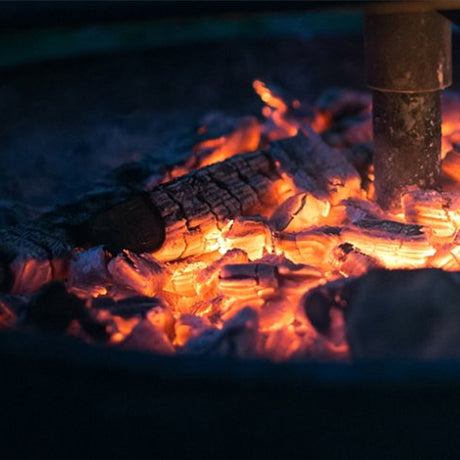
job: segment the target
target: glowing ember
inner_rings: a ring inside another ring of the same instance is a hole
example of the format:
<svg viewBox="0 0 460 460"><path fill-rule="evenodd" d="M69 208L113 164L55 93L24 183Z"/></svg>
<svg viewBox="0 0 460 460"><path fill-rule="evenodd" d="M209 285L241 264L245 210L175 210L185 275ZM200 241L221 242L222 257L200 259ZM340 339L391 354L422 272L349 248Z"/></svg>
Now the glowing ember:
<svg viewBox="0 0 460 460"><path fill-rule="evenodd" d="M460 138L460 101L454 98L448 101L443 128L444 192L409 189L401 198L401 209L392 214L383 212L372 199L373 168L361 150L353 148L369 140L370 106L367 95L351 93L333 95L316 109L305 106L301 100L286 97L279 89L255 79L253 87L264 103L262 119L247 116L236 122L231 132L200 141L185 164L176 166L165 175L161 186L151 192L155 203L159 203L165 220L166 242L154 254L139 254L126 250L114 255L101 247L75 249L66 274L67 290L85 301L88 308L106 327L110 343L125 347L168 354L178 351L249 357L259 356L279 361L293 358L346 359L348 349L344 337L343 317L336 312L331 319L334 335L323 336L310 324L300 304L305 294L329 281L360 276L377 266L389 269L427 267L460 270L460 153L455 150ZM56 276L52 261L14 260L12 294L29 295ZM302 170L284 168L282 159L287 150L306 165ZM0 325L14 326L14 314L0 298ZM338 139L337 128L349 111L357 122L342 129L343 135ZM198 170L186 185L171 180L185 175L193 170ZM225 170L199 169L225 161ZM279 158L274 165L264 156L269 149ZM252 162L263 165L257 174L251 173ZM263 154L241 157L235 155L260 150ZM90 340L73 325L68 330ZM216 204L203 200L203 188ZM203 136L208 130L206 124L198 129ZM181 197L187 197L187 209L182 205ZM136 296L145 299L135 303Z"/></svg>

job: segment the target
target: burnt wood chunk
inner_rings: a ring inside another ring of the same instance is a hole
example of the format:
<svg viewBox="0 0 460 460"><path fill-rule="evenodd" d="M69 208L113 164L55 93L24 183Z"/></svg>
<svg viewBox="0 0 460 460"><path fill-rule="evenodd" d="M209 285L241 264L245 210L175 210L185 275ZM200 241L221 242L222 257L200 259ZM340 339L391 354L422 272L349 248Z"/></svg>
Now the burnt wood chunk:
<svg viewBox="0 0 460 460"><path fill-rule="evenodd" d="M317 287L308 291L302 300L302 304L306 315L311 324L315 327L316 331L323 335L328 336L331 334L331 320L332 310L335 309L342 312L347 305L349 297L352 292L353 284L352 280L347 280L342 279L333 281Z"/></svg>
<svg viewBox="0 0 460 460"><path fill-rule="evenodd" d="M352 356L357 359L444 359L460 357L460 276L456 273L448 273L435 269L422 269L420 270L395 270L391 271L381 270L372 271L360 278L351 281L349 288L348 304L346 308L346 332Z"/></svg>
<svg viewBox="0 0 460 460"><path fill-rule="evenodd" d="M136 317L144 317L151 310L162 305L161 299L142 296L133 296L117 301L114 300L110 297L101 297L93 299L91 305L95 309L108 311L112 315L119 316L125 319Z"/></svg>
<svg viewBox="0 0 460 460"><path fill-rule="evenodd" d="M68 293L65 286L62 282L54 281L43 286L33 297L29 303L25 305L20 317L21 322L25 325L31 325L43 330L64 333L73 321L78 321L82 329L91 337L97 339L107 339L108 335L106 331L105 325L96 320L85 306L84 301L72 294Z"/></svg>
<svg viewBox="0 0 460 460"><path fill-rule="evenodd" d="M174 348L166 334L147 320L143 319L134 327L130 334L120 345L122 348L133 349L141 351L148 351L161 354L171 354L174 352Z"/></svg>
<svg viewBox="0 0 460 460"><path fill-rule="evenodd" d="M256 311L250 308L246 307L229 320L221 330L215 329L207 329L198 336L190 339L186 345L184 351L188 353L238 357L243 358L249 358L255 355L257 343L258 321L258 317Z"/></svg>
<svg viewBox="0 0 460 460"><path fill-rule="evenodd" d="M70 324L72 320L79 320L83 317L84 309L84 301L67 292L64 284L59 282L52 282L42 287L25 307L22 318L24 324L30 324L45 329L64 332Z"/></svg>

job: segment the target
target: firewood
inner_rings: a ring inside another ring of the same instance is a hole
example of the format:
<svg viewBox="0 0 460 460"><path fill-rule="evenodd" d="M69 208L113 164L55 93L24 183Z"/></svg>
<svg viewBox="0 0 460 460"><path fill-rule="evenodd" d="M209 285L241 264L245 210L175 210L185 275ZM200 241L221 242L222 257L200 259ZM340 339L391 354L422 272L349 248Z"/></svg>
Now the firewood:
<svg viewBox="0 0 460 460"><path fill-rule="evenodd" d="M295 138L275 143L267 153L260 152L238 155L227 160L190 173L167 183L158 185L148 193L149 206L156 209L164 228L165 239L159 247L158 224L149 244L147 235L150 230L141 226L140 231L142 238L131 244L139 230L132 221L129 238L122 245L119 237L115 241L90 220L86 227L91 243L101 242L139 251L156 251L154 256L163 261L169 261L217 250L221 233L232 219L257 214L263 214L284 200L276 191L276 183L283 182L282 175L283 171L303 171L301 181L317 193L330 197L334 202L342 197L359 195L359 176L352 166L339 154L330 149L313 133L309 133L309 139L301 133ZM122 235L128 228L117 226L116 221L126 221L126 208L117 206L102 217L96 217L98 222L110 216L111 232Z"/></svg>
<svg viewBox="0 0 460 460"><path fill-rule="evenodd" d="M274 143L268 152L257 152L239 155L190 173L164 184L157 185L149 192L133 194L127 187L116 187L85 196L78 202L64 206L43 216L37 221L0 231L0 252L3 261L24 260L52 260L69 257L70 249L78 245L104 245L113 251L127 249L136 252L154 252L155 257L162 261L171 261L218 250L220 246L220 238L233 219L256 214L267 215L287 198L288 194L297 192L296 187L284 174L289 173L312 193L335 201L359 194L359 176L356 171L340 154L330 149L311 131L308 138L301 132L297 137ZM46 279L55 277L51 262Z"/></svg>
<svg viewBox="0 0 460 460"><path fill-rule="evenodd" d="M273 159L261 153L236 156L226 161L194 172L166 184L162 184L150 193L150 198L159 210L164 222L166 236L163 246L154 255L159 259L165 261L177 259L212 251L218 249L218 237L231 219L253 213L263 213L263 209L269 206L276 197L272 195L273 183L279 179L279 174Z"/></svg>

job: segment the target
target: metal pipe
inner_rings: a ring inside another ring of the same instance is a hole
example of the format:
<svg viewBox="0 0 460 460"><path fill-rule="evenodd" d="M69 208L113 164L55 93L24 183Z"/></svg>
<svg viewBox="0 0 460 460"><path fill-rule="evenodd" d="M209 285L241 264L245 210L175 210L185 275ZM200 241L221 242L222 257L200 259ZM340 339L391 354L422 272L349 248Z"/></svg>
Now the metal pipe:
<svg viewBox="0 0 460 460"><path fill-rule="evenodd" d="M440 168L441 126L440 91L451 84L451 37L450 22L436 11L427 9L403 11L393 11L387 7L381 11L377 10L367 11L365 19L365 43L368 83L373 91L373 121L375 152L374 160L376 196L380 205L386 209L399 207L401 191L412 185L422 188L435 188L438 183Z"/></svg>

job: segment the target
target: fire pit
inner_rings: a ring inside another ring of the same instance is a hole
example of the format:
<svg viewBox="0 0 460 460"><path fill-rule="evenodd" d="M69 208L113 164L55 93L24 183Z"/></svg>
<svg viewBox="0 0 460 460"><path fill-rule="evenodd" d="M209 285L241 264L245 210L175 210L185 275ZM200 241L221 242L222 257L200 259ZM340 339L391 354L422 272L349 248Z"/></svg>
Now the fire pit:
<svg viewBox="0 0 460 460"><path fill-rule="evenodd" d="M235 70L248 89L228 111L212 111L211 102L222 96L206 96L198 124L189 108L177 109L152 128L156 136L175 117L164 136L169 142L159 154L147 154L150 125L137 112L103 125L107 133L145 152L125 151L123 161L110 157L112 143L103 141L100 157L94 153L102 125L92 126L96 133L78 144L82 170L88 169L100 181L92 189L81 178L49 202L51 180L70 164L58 158L54 176L44 176L42 188L22 187L26 199L20 202L6 181L2 187L12 196L2 209L5 225L0 231L1 278L0 319L0 365L8 387L1 402L6 418L14 422L3 429L11 438L18 423L42 449L60 451L77 436L102 445L111 453L129 449L132 454L147 448L160 458L176 458L186 452L193 458L220 455L265 456L298 453L300 438L316 439L313 447L334 457L380 457L408 453L416 440L425 454L446 453L458 411L458 362L442 361L459 357L460 347L457 337L459 262L457 235L460 218L458 127L460 100L455 93L445 95L443 103L442 188L427 190L410 187L401 194L400 207L382 210L374 199L371 99L362 84L359 37L348 38L356 60L346 51L332 62L318 60L322 67L303 93L296 94L303 67L277 70L249 65L244 72L235 56ZM338 37L281 40L280 51L322 47L320 55L337 48ZM124 57L103 57L52 64L65 75L83 63L89 68ZM231 50L237 56L244 39L198 48L211 54ZM30 82L20 69L9 70L8 90L25 88ZM271 51L271 40L249 40L246 58ZM344 82L319 79L339 66L346 70L348 88L331 87ZM154 58L184 59L190 48L154 50ZM402 446L388 447L386 439L396 439L405 427L410 427ZM37 429L36 414L47 414L47 423ZM391 358L380 364L360 363L362 359ZM9 152L29 143L13 139ZM291 76L279 84L270 77L287 73ZM162 434L152 448L148 434ZM256 451L240 452L244 444L256 445ZM141 118L148 134L133 127ZM104 175L96 172L103 164L111 166ZM34 134L46 144L46 131ZM91 123L101 114L92 108ZM284 62L298 62L296 52ZM433 435L442 436L444 445L434 440ZM23 454L33 452L24 444Z"/></svg>

